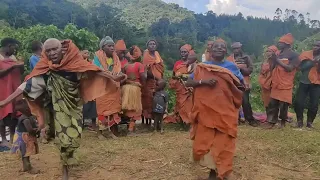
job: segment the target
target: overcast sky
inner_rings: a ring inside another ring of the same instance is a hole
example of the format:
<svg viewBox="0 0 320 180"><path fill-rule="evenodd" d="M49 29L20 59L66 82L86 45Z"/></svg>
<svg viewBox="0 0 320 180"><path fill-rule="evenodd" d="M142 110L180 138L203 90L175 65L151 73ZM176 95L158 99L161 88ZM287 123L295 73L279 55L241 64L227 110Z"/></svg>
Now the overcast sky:
<svg viewBox="0 0 320 180"><path fill-rule="evenodd" d="M218 14L224 13L225 14L236 14L239 12L243 13L245 17L246 16L251 15L261 17L265 17L273 18L275 10L279 7L284 13L285 9L293 9L305 15L308 11L311 15L311 19L316 19L320 20L320 0L162 0L168 2L172 2L178 4L183 7L187 8L198 13L206 12L210 10Z"/></svg>

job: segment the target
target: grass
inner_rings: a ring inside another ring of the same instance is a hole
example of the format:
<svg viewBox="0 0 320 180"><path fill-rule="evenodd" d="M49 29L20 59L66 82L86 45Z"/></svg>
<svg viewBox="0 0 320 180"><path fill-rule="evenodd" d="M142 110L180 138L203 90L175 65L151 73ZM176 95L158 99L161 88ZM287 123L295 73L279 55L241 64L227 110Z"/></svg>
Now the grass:
<svg viewBox="0 0 320 180"><path fill-rule="evenodd" d="M131 179L136 180L141 179L156 180L160 179L187 180L193 180L199 177L203 178L207 177L208 170L191 162L190 158L192 145L187 132L176 131L176 125L168 125L164 135L149 133L141 134L137 137L122 137L116 140L108 140L102 141L97 139L95 133L85 131L80 150L81 166L71 169L71 174L74 179L87 180L87 179L102 180L124 180ZM239 130L239 135L237 143L237 151L234 164L234 169L237 179L246 180L313 180L320 179L320 134L318 130L310 131L304 130L298 131L288 127L283 130L263 130L259 128L253 128L246 126L241 126ZM53 144L44 145L40 143L41 153L31 158L32 163L36 168L41 170L41 174L37 175L31 175L18 172L21 167L20 160L8 153L4 153L0 154L0 169L1 179L24 180L48 180L61 178L61 173L59 161L59 153ZM320 129L320 123L315 124Z"/></svg>

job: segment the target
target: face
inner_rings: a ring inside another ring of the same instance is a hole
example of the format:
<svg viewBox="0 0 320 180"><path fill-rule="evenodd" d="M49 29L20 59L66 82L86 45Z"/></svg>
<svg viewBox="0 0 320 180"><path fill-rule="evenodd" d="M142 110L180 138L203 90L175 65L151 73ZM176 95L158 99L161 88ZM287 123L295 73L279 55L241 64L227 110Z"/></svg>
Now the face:
<svg viewBox="0 0 320 180"><path fill-rule="evenodd" d="M151 51L155 51L157 49L157 45L155 41L150 41L148 44L148 50Z"/></svg>
<svg viewBox="0 0 320 180"><path fill-rule="evenodd" d="M185 49L180 49L180 54L182 59L185 60L187 59L189 52Z"/></svg>
<svg viewBox="0 0 320 180"><path fill-rule="evenodd" d="M212 51L213 43L211 43L211 42L207 44L207 49L209 52Z"/></svg>
<svg viewBox="0 0 320 180"><path fill-rule="evenodd" d="M88 59L89 57L89 51L85 50L83 52L82 50L82 55L84 59Z"/></svg>
<svg viewBox="0 0 320 180"><path fill-rule="evenodd" d="M241 52L241 47L235 47L237 48L233 48L232 50L234 54L240 54Z"/></svg>
<svg viewBox="0 0 320 180"><path fill-rule="evenodd" d="M313 51L319 53L320 53L320 41L319 41L315 42L315 43L313 47Z"/></svg>
<svg viewBox="0 0 320 180"><path fill-rule="evenodd" d="M15 55L17 54L17 51L19 47L18 44L10 44L9 46L8 44L7 53L8 56Z"/></svg>
<svg viewBox="0 0 320 180"><path fill-rule="evenodd" d="M120 60L122 60L125 56L125 51L117 51L117 54Z"/></svg>
<svg viewBox="0 0 320 180"><path fill-rule="evenodd" d="M275 53L271 50L267 49L266 54L267 57L270 57Z"/></svg>
<svg viewBox="0 0 320 180"><path fill-rule="evenodd" d="M61 62L62 58L62 51L61 44L60 42L52 41L47 43L46 44L45 49L45 53L49 60L52 61L53 64L59 64Z"/></svg>
<svg viewBox="0 0 320 180"><path fill-rule="evenodd" d="M108 56L112 56L112 55L114 51L114 44L107 44L103 46L102 49L106 54Z"/></svg>
<svg viewBox="0 0 320 180"><path fill-rule="evenodd" d="M288 45L287 44L282 42L278 42L278 48L281 50L285 49Z"/></svg>
<svg viewBox="0 0 320 180"><path fill-rule="evenodd" d="M212 53L213 51L212 55L213 53L213 58L223 58L225 56L227 49L226 44L222 42L217 42L213 44Z"/></svg>

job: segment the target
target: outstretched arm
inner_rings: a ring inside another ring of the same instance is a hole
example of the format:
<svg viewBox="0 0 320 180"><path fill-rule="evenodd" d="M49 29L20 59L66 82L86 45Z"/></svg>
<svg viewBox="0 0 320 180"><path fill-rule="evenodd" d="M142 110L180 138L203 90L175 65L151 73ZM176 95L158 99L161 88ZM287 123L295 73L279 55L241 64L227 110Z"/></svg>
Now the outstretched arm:
<svg viewBox="0 0 320 180"><path fill-rule="evenodd" d="M2 101L0 101L0 108L1 108L5 106L14 100L21 95L22 95L23 91L22 89L24 89L19 87L25 86L25 82L21 84L11 95L4 100Z"/></svg>

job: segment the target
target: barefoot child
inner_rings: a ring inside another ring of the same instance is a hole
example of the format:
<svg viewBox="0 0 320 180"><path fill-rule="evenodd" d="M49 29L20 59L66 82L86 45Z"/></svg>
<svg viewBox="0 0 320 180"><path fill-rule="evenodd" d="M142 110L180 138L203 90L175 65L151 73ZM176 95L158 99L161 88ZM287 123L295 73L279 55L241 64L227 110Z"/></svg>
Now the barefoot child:
<svg viewBox="0 0 320 180"><path fill-rule="evenodd" d="M29 108L26 101L22 99L18 101L17 102L16 108L15 106L16 111L20 111L22 114L18 119L18 123L14 137L14 140L11 151L16 154L17 154L22 157L23 168L22 172L27 172L31 174L35 174L39 173L39 171L32 168L30 160L30 155L34 155L39 153L39 149L38 145L37 138L40 134L40 132L38 128L37 127L35 117L32 116Z"/></svg>
<svg viewBox="0 0 320 180"><path fill-rule="evenodd" d="M164 132L163 127L163 116L166 110L168 102L169 96L168 98L168 93L164 90L166 86L166 84L165 80L162 79L157 82L156 92L154 93L153 102L153 113L154 125L154 129L155 133L159 128L160 130L160 132L162 133Z"/></svg>

